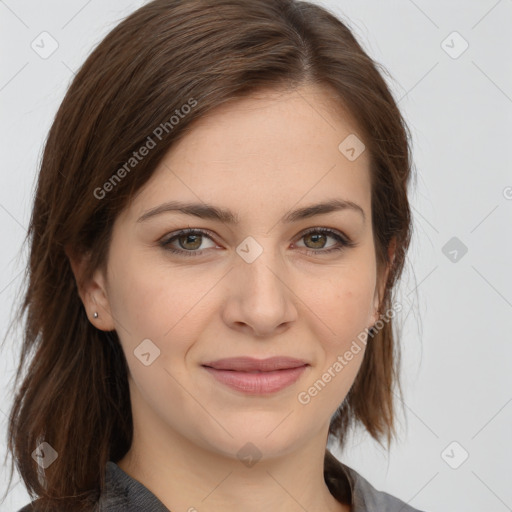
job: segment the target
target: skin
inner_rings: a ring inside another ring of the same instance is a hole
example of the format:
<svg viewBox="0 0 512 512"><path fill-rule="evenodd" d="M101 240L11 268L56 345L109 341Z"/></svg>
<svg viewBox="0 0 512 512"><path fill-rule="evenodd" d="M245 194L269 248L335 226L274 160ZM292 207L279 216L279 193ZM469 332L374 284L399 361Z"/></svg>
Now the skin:
<svg viewBox="0 0 512 512"><path fill-rule="evenodd" d="M142 483L171 510L221 512L266 510L323 512L352 510L332 497L322 475L329 420L347 394L359 370L365 346L306 406L298 401L298 393L309 389L350 347L355 338L378 319L379 291L371 218L370 160L367 150L351 162L337 148L347 135L359 132L352 117L329 99L329 91L318 86L303 86L293 92L269 91L222 106L196 123L191 131L170 150L152 177L115 221L106 275L98 271L79 291L91 321L99 330L116 330L127 358L135 437L129 452L117 463L124 471ZM283 355L304 359L311 365L296 383L274 394L254 396L238 392L214 380L200 364L210 360L244 355L260 358ZM204 202L233 210L240 218L239 226L169 211L138 223L137 219L146 211L170 200ZM359 204L366 214L366 222L356 210L337 211L282 225L278 219L293 209L339 197ZM175 256L157 242L186 227L209 231L211 237L173 239L172 247L190 252L203 250L202 256ZM324 238L301 234L308 228L332 228L357 244L325 255L321 252L340 244L327 233ZM147 367L133 354L137 346L148 337L160 349L160 355ZM249 264L235 250L250 235L264 251ZM240 462L237 453L248 441L257 447L262 456L251 468ZM75 277L81 272L80 260L71 260Z"/></svg>

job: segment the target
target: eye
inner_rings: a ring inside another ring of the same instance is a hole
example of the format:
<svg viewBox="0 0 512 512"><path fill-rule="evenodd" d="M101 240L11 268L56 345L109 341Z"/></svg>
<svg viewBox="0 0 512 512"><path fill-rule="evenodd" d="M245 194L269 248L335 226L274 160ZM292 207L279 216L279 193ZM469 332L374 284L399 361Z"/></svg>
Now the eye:
<svg viewBox="0 0 512 512"><path fill-rule="evenodd" d="M346 236L335 230L327 228L311 228L302 233L301 239L311 240L315 250L306 251L307 254L314 255L319 255L328 254L337 251L343 250L346 248L354 247L357 245ZM326 239L333 238L338 243L325 250L318 250L322 249Z"/></svg>
<svg viewBox="0 0 512 512"><path fill-rule="evenodd" d="M173 253L186 256L195 256L203 254L203 250L199 251L196 250L201 246L203 236L211 240L211 238L207 232L199 229L193 229L189 228L178 232L177 234L159 243L165 249ZM182 248L184 246L184 250L175 248L170 245L176 240Z"/></svg>
<svg viewBox="0 0 512 512"><path fill-rule="evenodd" d="M327 228L311 228L301 234L300 239L310 240L309 244L313 244L313 250L304 251L310 255L322 255L336 251L340 251L350 247L355 247L357 244L352 241L346 236L337 231ZM213 242L212 238L208 232L200 229L190 229L181 230L172 236L159 242L160 246L172 253L185 256L199 256L203 254L206 249L198 250L201 247L204 237ZM324 249L325 240L329 238L335 239L336 243L328 249ZM181 248L177 248L171 244L178 243Z"/></svg>

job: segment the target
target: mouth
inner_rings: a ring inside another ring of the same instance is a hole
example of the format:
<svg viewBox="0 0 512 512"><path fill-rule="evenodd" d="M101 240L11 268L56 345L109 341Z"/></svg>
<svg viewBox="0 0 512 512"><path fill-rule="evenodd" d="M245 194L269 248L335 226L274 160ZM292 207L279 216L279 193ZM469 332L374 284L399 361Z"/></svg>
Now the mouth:
<svg viewBox="0 0 512 512"><path fill-rule="evenodd" d="M209 367L218 370L226 370L252 372L268 372L278 370L284 370L298 368L309 364L306 361L285 356L278 356L264 359L258 359L250 357L244 357L226 358L203 363L203 366Z"/></svg>
<svg viewBox="0 0 512 512"><path fill-rule="evenodd" d="M277 357L260 360L252 358L243 357L237 358L223 359L206 363L202 365L217 381L237 391L247 394L258 395L274 393L283 389L296 382L310 365L304 361L293 358L283 357Z"/></svg>

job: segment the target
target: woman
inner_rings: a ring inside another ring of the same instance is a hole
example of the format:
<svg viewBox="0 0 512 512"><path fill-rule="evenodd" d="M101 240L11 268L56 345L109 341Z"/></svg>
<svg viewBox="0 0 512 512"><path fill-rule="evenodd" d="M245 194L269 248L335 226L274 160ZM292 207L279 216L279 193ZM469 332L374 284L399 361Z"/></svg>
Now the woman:
<svg viewBox="0 0 512 512"><path fill-rule="evenodd" d="M129 16L102 41L78 72L57 113L45 147L30 226L30 280L22 310L28 312L20 369L30 363L14 402L9 425L9 449L33 501L21 510L282 511L315 511L417 510L377 489L354 470L337 460L326 448L328 439L343 447L351 427L362 424L376 440L390 443L395 434L393 389L398 383L398 347L392 320L400 305L392 302L392 291L402 271L412 229L407 192L411 169L408 129L380 73L344 24L320 6L291 0L153 0Z"/></svg>

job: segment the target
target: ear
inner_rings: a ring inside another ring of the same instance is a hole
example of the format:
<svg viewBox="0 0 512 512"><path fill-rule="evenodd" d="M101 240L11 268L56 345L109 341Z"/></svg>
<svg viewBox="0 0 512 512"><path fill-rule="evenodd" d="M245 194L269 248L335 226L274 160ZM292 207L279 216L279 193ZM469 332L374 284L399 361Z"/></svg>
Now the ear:
<svg viewBox="0 0 512 512"><path fill-rule="evenodd" d="M69 260L77 285L78 292L83 304L90 322L97 328L104 331L111 331L115 329L109 301L106 288L106 281L105 277L100 269L96 270L90 279L84 281L84 272L87 264L90 259L90 253L77 253L66 247L65 252ZM99 315L96 319L94 316L95 312Z"/></svg>
<svg viewBox="0 0 512 512"><path fill-rule="evenodd" d="M381 300L384 294L385 288L387 281L390 269L393 263L395 257L396 245L396 237L393 237L388 247L388 261L389 261L382 276L378 276L378 284L376 287L374 298L374 312L372 326L376 323L380 316L383 312L379 310Z"/></svg>

